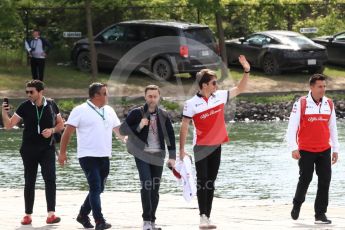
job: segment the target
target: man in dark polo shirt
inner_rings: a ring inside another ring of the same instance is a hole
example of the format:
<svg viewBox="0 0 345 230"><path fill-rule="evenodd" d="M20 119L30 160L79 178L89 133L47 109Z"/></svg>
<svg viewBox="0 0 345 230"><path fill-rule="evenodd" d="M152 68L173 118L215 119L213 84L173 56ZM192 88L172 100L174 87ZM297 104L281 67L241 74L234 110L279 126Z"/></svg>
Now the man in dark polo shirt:
<svg viewBox="0 0 345 230"><path fill-rule="evenodd" d="M47 100L43 95L44 87L44 83L38 80L31 80L26 85L26 92L28 99L19 105L14 115L10 118L8 114L9 106L5 101L2 105L2 116L5 129L10 129L17 125L22 119L24 126L22 144L20 150L21 156L23 161L25 182L24 194L25 206L25 215L21 222L22 225L29 225L32 221L31 215L33 211L35 192L35 185L38 167L40 165L42 174L45 184L45 188L48 216L46 220L47 225L60 222L60 218L55 215L56 192L55 147L52 139L54 132L59 132L63 130L63 121L56 104L51 100Z"/></svg>

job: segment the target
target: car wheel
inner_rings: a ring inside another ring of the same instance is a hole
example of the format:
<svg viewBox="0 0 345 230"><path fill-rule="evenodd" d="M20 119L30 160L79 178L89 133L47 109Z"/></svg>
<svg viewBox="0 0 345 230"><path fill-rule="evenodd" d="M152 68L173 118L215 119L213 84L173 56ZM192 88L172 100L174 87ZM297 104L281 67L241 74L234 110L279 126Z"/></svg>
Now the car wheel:
<svg viewBox="0 0 345 230"><path fill-rule="evenodd" d="M157 59L154 63L152 67L152 71L156 77L158 77L159 80L166 80L170 79L173 75L173 73L172 68L170 64L167 60L163 59Z"/></svg>
<svg viewBox="0 0 345 230"><path fill-rule="evenodd" d="M263 63L263 69L265 73L266 74L270 75L279 74L279 68L277 62L271 54L267 54L264 56Z"/></svg>
<svg viewBox="0 0 345 230"><path fill-rule="evenodd" d="M322 74L325 68L324 66L319 66L317 67L308 69L308 73L311 74L315 74L319 73Z"/></svg>
<svg viewBox="0 0 345 230"><path fill-rule="evenodd" d="M91 71L91 61L89 52L85 51L81 51L83 52L80 52L77 58L77 66L80 70L84 72L88 72Z"/></svg>

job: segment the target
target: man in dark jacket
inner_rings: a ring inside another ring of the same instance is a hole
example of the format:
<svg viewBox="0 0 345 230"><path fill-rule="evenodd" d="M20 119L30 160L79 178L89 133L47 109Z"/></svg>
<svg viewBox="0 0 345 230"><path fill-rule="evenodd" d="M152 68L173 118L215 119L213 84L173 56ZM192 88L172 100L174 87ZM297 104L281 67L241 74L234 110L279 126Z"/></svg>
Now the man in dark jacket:
<svg viewBox="0 0 345 230"><path fill-rule="evenodd" d="M33 39L29 40L25 40L25 48L27 51L30 58L32 77L33 79L37 79L41 81L43 81L44 75L45 61L48 51L51 47L51 44L45 39L41 37L40 36L40 31L36 29L32 32Z"/></svg>
<svg viewBox="0 0 345 230"><path fill-rule="evenodd" d="M146 230L158 229L155 225L156 216L155 215L159 200L159 187L163 169L165 154L165 143L167 146L169 154L169 159L167 163L170 167L174 167L175 163L176 155L175 134L170 120L166 111L158 108L160 97L160 91L158 86L150 85L145 88L145 96L146 104L138 108L132 110L128 115L124 123L121 125L120 130L121 135L127 135L128 137L127 146L128 152L134 156L141 183L141 197L143 212L142 216L144 221L143 225L143 229Z"/></svg>

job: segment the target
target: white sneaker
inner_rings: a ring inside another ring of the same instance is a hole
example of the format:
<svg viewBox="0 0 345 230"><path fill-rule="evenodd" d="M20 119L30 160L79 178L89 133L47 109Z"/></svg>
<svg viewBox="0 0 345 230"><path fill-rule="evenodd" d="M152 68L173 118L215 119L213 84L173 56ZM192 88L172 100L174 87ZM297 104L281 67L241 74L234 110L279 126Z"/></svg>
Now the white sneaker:
<svg viewBox="0 0 345 230"><path fill-rule="evenodd" d="M208 229L215 229L218 227L213 223L212 222L210 219L211 218L208 218Z"/></svg>
<svg viewBox="0 0 345 230"><path fill-rule="evenodd" d="M200 221L199 228L202 229L208 229L208 219L206 215L204 214L203 213L200 217Z"/></svg>
<svg viewBox="0 0 345 230"><path fill-rule="evenodd" d="M162 230L162 228L156 226L155 222L151 222L152 230Z"/></svg>
<svg viewBox="0 0 345 230"><path fill-rule="evenodd" d="M151 223L151 221L144 221L143 224L143 230L153 230Z"/></svg>

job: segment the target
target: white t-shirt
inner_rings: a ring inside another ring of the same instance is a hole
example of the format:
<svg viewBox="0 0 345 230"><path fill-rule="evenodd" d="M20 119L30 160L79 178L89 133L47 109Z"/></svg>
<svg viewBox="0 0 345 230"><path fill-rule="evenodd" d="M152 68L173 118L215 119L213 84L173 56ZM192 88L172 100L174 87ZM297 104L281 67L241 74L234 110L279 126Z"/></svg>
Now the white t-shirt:
<svg viewBox="0 0 345 230"><path fill-rule="evenodd" d="M78 158L87 157L111 157L112 145L112 138L113 128L114 128L120 125L120 121L112 107L106 105L100 109L95 106L90 100L74 108L71 113L66 124L76 127L77 137L77 154Z"/></svg>

